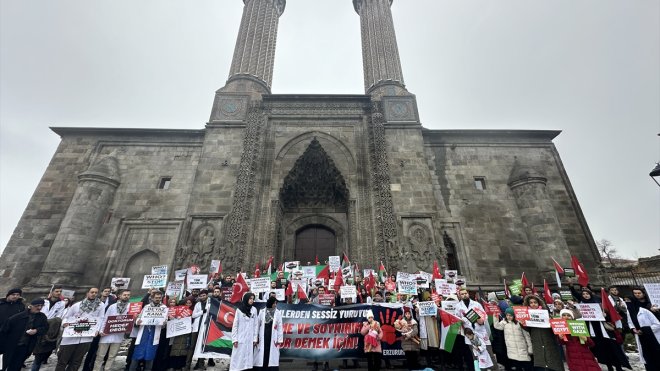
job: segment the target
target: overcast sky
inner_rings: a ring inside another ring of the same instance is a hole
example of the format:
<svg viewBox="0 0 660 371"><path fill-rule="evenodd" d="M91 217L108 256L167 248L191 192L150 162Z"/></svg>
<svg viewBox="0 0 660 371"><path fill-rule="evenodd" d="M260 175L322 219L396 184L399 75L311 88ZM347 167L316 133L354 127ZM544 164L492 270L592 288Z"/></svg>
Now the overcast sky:
<svg viewBox="0 0 660 371"><path fill-rule="evenodd" d="M633 258L658 254L660 246L660 189L647 174L660 158L660 4L655 0L618 1L608 0L580 1L492 1L396 0L392 8L406 87L417 96L422 125L432 129L558 129L563 131L555 142L595 239L609 239L624 255ZM0 249L5 247L60 140L48 126L202 129L209 118L214 91L225 84L243 8L242 0L142 1L27 0L0 2L1 49L0 54ZM358 18L350 0L289 0L280 21L272 93L364 93Z"/></svg>

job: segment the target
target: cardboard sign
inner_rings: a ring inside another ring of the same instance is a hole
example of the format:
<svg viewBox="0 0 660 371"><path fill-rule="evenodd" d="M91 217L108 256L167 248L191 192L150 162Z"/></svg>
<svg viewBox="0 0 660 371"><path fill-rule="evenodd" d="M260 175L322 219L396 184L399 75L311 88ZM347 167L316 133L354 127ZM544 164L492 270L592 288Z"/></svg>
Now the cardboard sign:
<svg viewBox="0 0 660 371"><path fill-rule="evenodd" d="M457 311L456 307L458 303L457 301L449 301L445 300L441 302L441 309L445 311L456 316L457 316Z"/></svg>
<svg viewBox="0 0 660 371"><path fill-rule="evenodd" d="M169 282L166 289L166 295L169 297L178 297L183 291L184 286L183 282Z"/></svg>
<svg viewBox="0 0 660 371"><path fill-rule="evenodd" d="M169 307L168 310L168 317L173 318L177 318L190 317L192 314L192 312L189 307L188 307L184 305L180 305L180 306Z"/></svg>
<svg viewBox="0 0 660 371"><path fill-rule="evenodd" d="M506 298L506 292L504 291L496 291L496 296L498 300L505 300Z"/></svg>
<svg viewBox="0 0 660 371"><path fill-rule="evenodd" d="M160 274L167 275L168 273L168 266L166 265L159 265L157 266L152 266L151 270L151 274L154 275L162 275Z"/></svg>
<svg viewBox="0 0 660 371"><path fill-rule="evenodd" d="M222 296L222 300L226 301L230 301L232 296L233 288L231 287L221 287Z"/></svg>
<svg viewBox="0 0 660 371"><path fill-rule="evenodd" d="M164 307L157 307L149 305L143 308L140 318L141 322L140 325L156 325L160 326L164 324L166 320L168 308L163 306Z"/></svg>
<svg viewBox="0 0 660 371"><path fill-rule="evenodd" d="M298 270L300 265L300 262L298 261L292 261L290 262L285 262L284 266L284 270L286 273L290 273L295 270Z"/></svg>
<svg viewBox="0 0 660 371"><path fill-rule="evenodd" d="M196 274L198 275L188 275L187 278L187 288L190 289L205 289L207 286L207 277L206 275L202 275Z"/></svg>
<svg viewBox="0 0 660 371"><path fill-rule="evenodd" d="M251 292L256 294L270 291L270 277L262 277L258 278L255 278L250 280L250 285L249 283L250 290Z"/></svg>
<svg viewBox="0 0 660 371"><path fill-rule="evenodd" d="M186 276L188 271L187 269L183 269L179 270L176 270L175 273L175 281L185 281Z"/></svg>
<svg viewBox="0 0 660 371"><path fill-rule="evenodd" d="M574 300L574 298L570 290L559 290L560 298L561 296L562 301L565 301Z"/></svg>
<svg viewBox="0 0 660 371"><path fill-rule="evenodd" d="M605 321L605 319L600 304L596 303L579 303L581 304L576 304L576 306L582 315L581 320L586 321Z"/></svg>
<svg viewBox="0 0 660 371"><path fill-rule="evenodd" d="M302 269L295 269L290 272L289 280L305 280L308 278L304 276L306 275Z"/></svg>
<svg viewBox="0 0 660 371"><path fill-rule="evenodd" d="M129 278L122 278L116 277L111 279L111 287L112 291L116 291L124 289L128 289L131 279Z"/></svg>
<svg viewBox="0 0 660 371"><path fill-rule="evenodd" d="M588 328L585 321L581 320L566 320L569 329L572 336L584 336L589 337L590 335Z"/></svg>
<svg viewBox="0 0 660 371"><path fill-rule="evenodd" d="M134 315L118 315L116 316L108 316L105 322L104 329L101 331L105 334L129 333L132 331L134 323Z"/></svg>
<svg viewBox="0 0 660 371"><path fill-rule="evenodd" d="M303 274L301 275L305 278L309 278L314 279L316 278L316 266L302 266L301 269Z"/></svg>
<svg viewBox="0 0 660 371"><path fill-rule="evenodd" d="M271 289L270 292L274 292L276 295L277 302L278 301L284 301L286 300L285 289Z"/></svg>
<svg viewBox="0 0 660 371"><path fill-rule="evenodd" d="M645 289L648 296L648 298L653 305L657 305L660 306L660 283L646 283L648 284L644 284Z"/></svg>
<svg viewBox="0 0 660 371"><path fill-rule="evenodd" d="M454 283L454 281L458 275L458 271L456 270L446 270L445 272L445 276L447 280L447 282Z"/></svg>
<svg viewBox="0 0 660 371"><path fill-rule="evenodd" d="M529 327L544 328L549 328L551 327L549 319L549 312L544 309L533 309L529 308L528 313L529 317L526 320L525 326Z"/></svg>
<svg viewBox="0 0 660 371"><path fill-rule="evenodd" d="M209 269L209 274L215 274L219 273L220 268L220 264L221 264L220 260L211 260L210 266Z"/></svg>
<svg viewBox="0 0 660 371"><path fill-rule="evenodd" d="M92 337L96 336L98 329L99 324L97 318L78 318L69 322L65 322L64 325L66 325L63 332L62 337L73 338L88 337Z"/></svg>
<svg viewBox="0 0 660 371"><path fill-rule="evenodd" d="M462 276L457 276L454 283L458 286L461 287L465 287L467 284L466 277Z"/></svg>
<svg viewBox="0 0 660 371"><path fill-rule="evenodd" d="M331 272L336 272L340 269L341 265L341 261L339 256L329 256L329 261L328 259L330 273Z"/></svg>
<svg viewBox="0 0 660 371"><path fill-rule="evenodd" d="M520 279L517 279L512 281L511 285L509 285L509 289L512 295L516 295L517 296L521 294L522 290L522 283Z"/></svg>
<svg viewBox="0 0 660 371"><path fill-rule="evenodd" d="M340 296L342 299L351 298L356 298L357 294L357 291L355 286L341 286L340 289Z"/></svg>
<svg viewBox="0 0 660 371"><path fill-rule="evenodd" d="M131 302L130 304L129 302L127 314L135 317L136 316L140 314L143 306L143 302Z"/></svg>
<svg viewBox="0 0 660 371"><path fill-rule="evenodd" d="M192 332L192 322L191 317L185 317L183 318L171 320L167 322L167 328L166 337L169 338L188 334Z"/></svg>
<svg viewBox="0 0 660 371"><path fill-rule="evenodd" d="M142 286L142 290L143 289L157 288L166 287L167 281L167 275L163 274L158 274L154 275L144 275Z"/></svg>
<svg viewBox="0 0 660 371"><path fill-rule="evenodd" d="M485 309L487 314L490 315L499 316L501 312L499 306L495 304L488 303L484 305L484 309Z"/></svg>
<svg viewBox="0 0 660 371"><path fill-rule="evenodd" d="M575 270L572 268L564 268L564 271L563 276L569 278L576 277Z"/></svg>
<svg viewBox="0 0 660 371"><path fill-rule="evenodd" d="M75 294L75 290L62 290L62 296L66 298L70 298L70 299L74 298Z"/></svg>
<svg viewBox="0 0 660 371"><path fill-rule="evenodd" d="M550 322L551 328L554 334L559 335L570 335L570 330L566 321L566 320L559 318L552 318L554 319L550 319Z"/></svg>
<svg viewBox="0 0 660 371"><path fill-rule="evenodd" d="M432 301L421 301L417 303L419 310L419 316L437 316L437 313L438 309L436 303Z"/></svg>
<svg viewBox="0 0 660 371"><path fill-rule="evenodd" d="M331 306L334 304L335 300L335 295L331 294L319 294L318 296L318 300L319 304L324 305Z"/></svg>
<svg viewBox="0 0 660 371"><path fill-rule="evenodd" d="M423 272L419 272L416 276L415 280L418 288L430 288L430 283L433 279L433 275L429 273Z"/></svg>
<svg viewBox="0 0 660 371"><path fill-rule="evenodd" d="M416 295L417 293L417 285L416 281L410 280L401 280L397 278L397 286L398 292L399 294L410 295Z"/></svg>
<svg viewBox="0 0 660 371"><path fill-rule="evenodd" d="M479 319L482 317L473 309L471 309L467 312L466 312L464 316L472 323L474 323Z"/></svg>
<svg viewBox="0 0 660 371"><path fill-rule="evenodd" d="M515 306L513 307L515 319L522 325L524 326L529 318L528 307L524 306Z"/></svg>

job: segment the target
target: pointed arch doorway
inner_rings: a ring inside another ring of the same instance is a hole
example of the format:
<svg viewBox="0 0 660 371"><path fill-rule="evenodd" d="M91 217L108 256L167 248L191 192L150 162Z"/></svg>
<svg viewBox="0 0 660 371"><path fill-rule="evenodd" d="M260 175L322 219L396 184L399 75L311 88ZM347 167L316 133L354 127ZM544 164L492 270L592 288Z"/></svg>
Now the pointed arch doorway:
<svg viewBox="0 0 660 371"><path fill-rule="evenodd" d="M307 225L297 231L295 241L294 260L301 261L304 265L308 262L314 263L317 257L322 263L328 256L335 255L336 249L336 237L334 231L322 225Z"/></svg>

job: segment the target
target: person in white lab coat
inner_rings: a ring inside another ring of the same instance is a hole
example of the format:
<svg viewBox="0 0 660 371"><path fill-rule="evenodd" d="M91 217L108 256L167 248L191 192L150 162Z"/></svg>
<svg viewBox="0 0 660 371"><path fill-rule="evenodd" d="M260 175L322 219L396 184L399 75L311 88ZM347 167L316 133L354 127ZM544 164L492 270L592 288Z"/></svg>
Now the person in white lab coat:
<svg viewBox="0 0 660 371"><path fill-rule="evenodd" d="M229 371L238 371L252 369L254 364L254 349L257 345L259 341L259 333L257 309L253 307L255 295L249 292L244 294L241 303L239 303L234 319L231 336L233 347L230 363Z"/></svg>
<svg viewBox="0 0 660 371"><path fill-rule="evenodd" d="M126 315L128 312L129 302L131 293L130 290L122 290L118 296L118 301L110 306L106 312L102 322L100 323L99 330L100 339L93 370L96 371L101 371L103 368L104 358L107 352L108 356L105 366L105 370L111 370L114 361L119 350L120 346L124 339L124 333L119 333L107 334L103 333L108 317L122 315Z"/></svg>
<svg viewBox="0 0 660 371"><path fill-rule="evenodd" d="M266 307L260 311L258 316L259 338L255 353L254 364L255 368L265 371L278 371L280 354L279 348L283 342L282 316L280 311L276 309L277 301L276 297L271 297L267 300Z"/></svg>

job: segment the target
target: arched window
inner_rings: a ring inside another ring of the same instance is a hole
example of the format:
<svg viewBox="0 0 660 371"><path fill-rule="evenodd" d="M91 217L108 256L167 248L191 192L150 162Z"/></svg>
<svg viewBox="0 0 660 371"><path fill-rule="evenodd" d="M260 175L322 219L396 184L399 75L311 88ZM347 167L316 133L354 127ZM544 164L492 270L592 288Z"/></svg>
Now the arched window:
<svg viewBox="0 0 660 371"><path fill-rule="evenodd" d="M316 256L322 264L326 260L328 256L335 255L336 247L336 237L333 231L326 227L318 225L307 226L301 229L296 233L295 250L294 259L300 261L301 265L305 265L309 262L314 263Z"/></svg>

